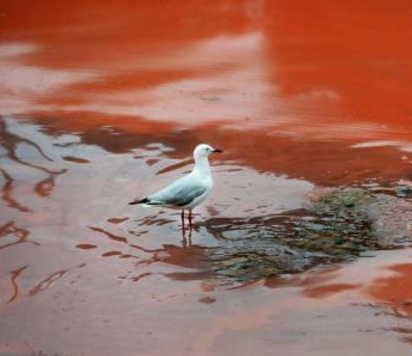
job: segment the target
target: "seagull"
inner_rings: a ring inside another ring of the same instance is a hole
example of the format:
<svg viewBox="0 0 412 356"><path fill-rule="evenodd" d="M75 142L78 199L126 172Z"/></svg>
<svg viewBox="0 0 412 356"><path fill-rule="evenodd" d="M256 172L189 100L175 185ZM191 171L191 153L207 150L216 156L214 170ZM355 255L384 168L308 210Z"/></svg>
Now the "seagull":
<svg viewBox="0 0 412 356"><path fill-rule="evenodd" d="M177 180L163 189L143 199L137 199L129 203L129 205L135 205L140 204L144 206L165 207L173 209L181 210L182 228L184 228L184 211L189 209L189 227L192 228L192 210L206 199L212 190L213 182L208 156L213 153L222 153L222 150L214 148L207 144L200 144L194 149L193 156L195 161L195 165L191 173Z"/></svg>

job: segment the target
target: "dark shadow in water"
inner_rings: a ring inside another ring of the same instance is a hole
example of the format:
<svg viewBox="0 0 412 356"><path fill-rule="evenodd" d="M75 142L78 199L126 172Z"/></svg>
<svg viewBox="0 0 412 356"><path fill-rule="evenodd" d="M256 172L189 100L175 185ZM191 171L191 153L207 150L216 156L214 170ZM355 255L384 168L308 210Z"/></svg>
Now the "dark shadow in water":
<svg viewBox="0 0 412 356"><path fill-rule="evenodd" d="M209 241L205 247L196 246L182 247L181 252L191 254L190 258L191 266L198 269L198 275L205 273L226 284L237 283L245 284L258 279L288 273L295 273L300 272L320 263L329 263L351 259L367 250L381 248L374 235L370 233L370 225L359 218L355 223L350 215L347 222L345 215L339 216L316 213L304 210L298 210L280 215L270 215L251 218L213 218L196 224L197 231L192 232L200 235L199 240L207 236L213 236L214 242ZM320 286L307 291L314 298L356 287L356 285L334 285ZM170 274L170 277L182 279L196 278L196 273ZM179 259L164 258L164 262L176 263Z"/></svg>
<svg viewBox="0 0 412 356"><path fill-rule="evenodd" d="M49 162L54 162L51 158L47 156L41 147L36 143L28 139L21 137L16 134L12 133L8 130L7 125L3 117L0 116L0 145L6 152L5 156L13 162L33 169L41 171L49 176L36 184L34 190L37 195L41 197L46 197L50 195L55 185L55 181L56 177L66 172L66 169L57 170L52 170L38 164L28 162L20 158L17 153L18 147L21 144L25 144L31 147L45 160ZM2 198L9 207L16 209L22 212L29 212L30 209L18 201L13 195L14 183L14 179L10 173L4 168L0 166L0 172L5 180L5 183L1 191Z"/></svg>
<svg viewBox="0 0 412 356"><path fill-rule="evenodd" d="M26 238L30 235L30 232L27 230L16 226L14 221L10 221L5 224L1 226L0 227L0 241L5 238L9 236L13 235L15 239L11 242L7 242L4 244L0 245L0 250L3 249L7 248L11 246L23 243L30 243L34 245L39 246L40 244L36 242L32 241L30 241Z"/></svg>
<svg viewBox="0 0 412 356"><path fill-rule="evenodd" d="M78 268L82 268L86 266L86 265L87 264L83 263L74 267L68 268L54 272L49 275L45 278L40 281L33 287L29 290L28 294L29 296L33 296L40 292L42 292L49 289L54 283L62 278L66 273L70 271Z"/></svg>
<svg viewBox="0 0 412 356"><path fill-rule="evenodd" d="M108 237L108 238L117 242L128 243L128 241L126 237L116 235L105 230L101 228L97 227L89 227L90 230L103 234Z"/></svg>
<svg viewBox="0 0 412 356"><path fill-rule="evenodd" d="M5 183L1 191L1 196L3 200L9 207L13 208L22 212L29 212L30 210L25 206L16 200L13 196L13 184L14 180L10 174L4 169L0 166L0 172L5 180Z"/></svg>
<svg viewBox="0 0 412 356"><path fill-rule="evenodd" d="M213 269L213 262L207 252L208 248L198 245L188 245L183 247L172 245L163 245L164 249L154 257L154 260L176 266L180 267L189 268L190 270L186 272L174 272L165 274L168 278L185 281L196 280L211 279L215 277L215 272Z"/></svg>
<svg viewBox="0 0 412 356"><path fill-rule="evenodd" d="M165 244L159 249L148 249L136 244L127 244L127 238L123 237L122 241L132 248L143 252L146 256L141 257L135 266L145 267L159 262L190 269L189 271L163 274L170 278L181 280L190 280L215 279L224 284L239 283L246 283L270 275L286 272L297 272L313 263L313 257L289 246L284 240L276 238L280 235L285 238L288 234L288 225L290 216L282 215L273 215L248 219L236 218L215 218L202 222L196 223L193 230L181 230L182 238L182 245ZM118 256L123 257L124 253L119 250L112 250L102 253L104 257ZM212 240L208 239L207 246L192 243L193 238L202 241L207 236L213 236ZM143 272L144 276L132 277L135 282L154 273ZM154 218L152 221L154 225L163 224L162 219ZM113 234L106 231L105 235L112 239ZM295 217L302 213L295 212ZM102 228L94 231L102 232Z"/></svg>
<svg viewBox="0 0 412 356"><path fill-rule="evenodd" d="M18 119L24 122L34 123L42 128L42 132L52 137L65 134L74 134L80 138L80 142L89 145L95 145L115 154L131 153L134 149L143 147L147 150L161 150L165 144L174 149L163 152L171 157L182 157L182 155L190 155L195 144L199 143L194 131L183 129L171 129L166 132L163 129L162 132L131 132L113 127L107 127L99 125L84 125L82 120L78 120L73 123L74 127L66 127L68 123L60 119L46 121L42 119L31 118L29 119ZM145 123L149 126L155 124L138 117L134 117L132 122L140 122ZM56 143L55 146L65 147L73 145L73 143L61 144ZM148 157L135 156L136 159ZM185 140L181 139L184 134ZM152 149L150 145L155 145ZM69 157L69 160L74 160ZM82 161L81 163L87 163Z"/></svg>
<svg viewBox="0 0 412 356"><path fill-rule="evenodd" d="M171 265L190 269L189 271L164 274L170 278L182 280L201 280L205 278L214 279L223 284L246 284L261 278L287 273L298 273L321 262L329 262L342 259L348 256L343 246L344 254L338 255L333 251L328 251L328 245L323 245L323 236L316 236L309 239L300 235L303 223L309 230L313 224L316 229L320 228L316 219L309 211L297 210L287 214L275 215L276 214L250 218L212 218L205 221L196 222L193 230L181 230L177 233L182 235L181 245L165 244L160 248L151 249L129 241L140 235L139 231L133 232L126 228L129 235L109 232L107 228L95 227L88 227L93 231L103 235L115 242L121 243L123 247L110 249L99 253L101 257L109 258L136 259L136 267L143 268L158 263L165 263ZM138 226L160 226L177 222L156 217L145 217L138 221ZM99 245L84 243L76 246L81 249L94 251ZM157 273L150 271L143 271L141 275L132 277L133 282ZM193 238L197 241L204 241L205 245L192 242ZM138 254L131 254L130 249L137 250Z"/></svg>
<svg viewBox="0 0 412 356"><path fill-rule="evenodd" d="M272 172L278 174L285 174L291 177L302 177L317 185L334 186L358 184L380 176L382 181L393 182L409 175L409 161L399 160L399 146L354 148L352 144L360 142L353 140L342 141L336 140L315 140L295 139L283 136L275 137L270 135L264 130L251 130L239 140L239 131L221 130L184 129L171 126L167 132L157 130L161 124L138 117L131 122L149 125L149 132L140 132L131 124L130 130L118 128L107 129L96 124L84 125L81 120L74 121L73 126L64 120L44 120L34 118L26 121L39 125L43 132L51 136L66 134L75 134L84 144L95 145L115 154L128 153L140 149L157 151L161 155L154 157L138 153L134 158L144 160L149 166L159 158L164 157L175 159L183 159L183 161L160 169L158 174L189 165L193 149L199 142L207 142L223 148L226 154L221 157L227 164L237 163L234 169L240 166L249 167L258 172Z"/></svg>
<svg viewBox="0 0 412 356"><path fill-rule="evenodd" d="M13 293L9 300L8 300L6 304L8 304L14 301L19 295L19 287L17 281L16 282L17 279L24 270L28 268L28 266L24 266L22 267L17 269L11 272L11 281L13 289Z"/></svg>

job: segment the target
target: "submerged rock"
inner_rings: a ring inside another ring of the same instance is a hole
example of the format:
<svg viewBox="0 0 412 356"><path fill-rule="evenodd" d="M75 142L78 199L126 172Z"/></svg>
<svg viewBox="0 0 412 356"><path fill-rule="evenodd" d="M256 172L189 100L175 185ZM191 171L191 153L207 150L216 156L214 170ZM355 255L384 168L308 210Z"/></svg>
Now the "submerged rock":
<svg viewBox="0 0 412 356"><path fill-rule="evenodd" d="M393 195L377 193L363 189L347 188L348 189L330 190L325 194L315 194L318 198L313 201L310 208L287 215L247 219L211 219L207 225L207 229L223 241L218 246L207 249L207 254L210 259L214 273L218 279L228 279L243 282L278 274L299 272L315 264L335 262L353 258L368 250L401 246L411 241L412 202Z"/></svg>
<svg viewBox="0 0 412 356"><path fill-rule="evenodd" d="M246 281L255 279L266 276L289 272L291 273L301 271L310 264L301 251L275 242L267 240L253 247L234 243L211 250L209 255L213 263L213 269L217 278L222 279L233 278L239 281Z"/></svg>

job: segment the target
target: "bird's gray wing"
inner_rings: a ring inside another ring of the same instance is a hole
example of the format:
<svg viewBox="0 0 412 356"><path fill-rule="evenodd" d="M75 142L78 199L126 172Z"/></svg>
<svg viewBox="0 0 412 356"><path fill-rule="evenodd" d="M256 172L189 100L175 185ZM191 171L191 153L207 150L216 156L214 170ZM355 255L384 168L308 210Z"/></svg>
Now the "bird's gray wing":
<svg viewBox="0 0 412 356"><path fill-rule="evenodd" d="M205 193L207 190L206 186L198 182L183 178L175 182L169 186L162 190L148 197L148 204L153 205L161 205L174 206L181 207L190 204L194 200Z"/></svg>

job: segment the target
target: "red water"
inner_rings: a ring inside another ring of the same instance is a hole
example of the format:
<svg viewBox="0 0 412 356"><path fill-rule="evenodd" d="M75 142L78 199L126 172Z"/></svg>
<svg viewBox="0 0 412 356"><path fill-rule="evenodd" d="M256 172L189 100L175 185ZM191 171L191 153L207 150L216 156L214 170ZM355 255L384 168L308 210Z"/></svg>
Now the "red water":
<svg viewBox="0 0 412 356"><path fill-rule="evenodd" d="M412 264L410 249L382 252L349 264L316 268L304 273L263 280L244 287L217 284L204 256L204 249L224 243L208 228L211 219L263 217L305 207L307 194L317 185L385 184L409 179L412 135L412 45L410 41L412 6L408 1L258 1L96 1L48 1L4 0L0 3L0 177L2 185L0 207L0 353L16 355L40 351L65 355L284 355L411 355L411 283L408 277ZM226 154L213 161L216 185L212 197L196 211L197 229L192 233L193 246L183 245L177 213L164 210L145 210L126 206L129 200L154 191L190 169L192 148L203 141L225 150Z"/></svg>

